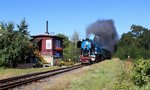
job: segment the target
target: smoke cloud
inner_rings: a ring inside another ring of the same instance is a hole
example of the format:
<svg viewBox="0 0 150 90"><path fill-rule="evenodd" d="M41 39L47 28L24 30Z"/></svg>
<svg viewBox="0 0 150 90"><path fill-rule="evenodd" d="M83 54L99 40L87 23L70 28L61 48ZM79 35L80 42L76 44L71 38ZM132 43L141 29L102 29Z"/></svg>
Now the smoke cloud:
<svg viewBox="0 0 150 90"><path fill-rule="evenodd" d="M117 42L118 40L118 36L114 23L115 22L111 19L108 20L98 20L95 22L89 25L86 29L86 38L90 38L90 35L93 34L94 34L94 41L95 41L102 45L103 47L104 48L112 52L111 53L115 52L114 51L114 46Z"/></svg>

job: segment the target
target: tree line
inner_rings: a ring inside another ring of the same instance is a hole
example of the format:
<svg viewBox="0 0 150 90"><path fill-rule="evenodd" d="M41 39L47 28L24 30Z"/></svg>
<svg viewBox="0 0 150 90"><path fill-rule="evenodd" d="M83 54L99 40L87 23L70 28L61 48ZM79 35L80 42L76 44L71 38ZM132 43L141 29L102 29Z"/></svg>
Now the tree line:
<svg viewBox="0 0 150 90"><path fill-rule="evenodd" d="M132 31L126 32L128 33L123 33L117 45L118 49L117 47L117 51L115 55L120 58L122 59L126 59L128 57L135 59L149 59L150 57L150 29L144 27L139 25L132 25L130 29Z"/></svg>

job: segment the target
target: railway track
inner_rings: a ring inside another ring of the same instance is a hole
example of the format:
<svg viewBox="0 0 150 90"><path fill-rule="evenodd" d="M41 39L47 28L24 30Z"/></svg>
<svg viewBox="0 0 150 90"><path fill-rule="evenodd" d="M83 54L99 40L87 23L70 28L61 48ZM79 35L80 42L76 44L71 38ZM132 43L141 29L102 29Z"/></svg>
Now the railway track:
<svg viewBox="0 0 150 90"><path fill-rule="evenodd" d="M83 67L83 65L76 65L72 66L63 68L56 69L48 71L41 72L29 74L18 76L5 79L0 80L0 90L5 90L13 88L17 86L20 86L24 84L30 83L34 81L35 81L48 77L52 76L66 72L79 68Z"/></svg>

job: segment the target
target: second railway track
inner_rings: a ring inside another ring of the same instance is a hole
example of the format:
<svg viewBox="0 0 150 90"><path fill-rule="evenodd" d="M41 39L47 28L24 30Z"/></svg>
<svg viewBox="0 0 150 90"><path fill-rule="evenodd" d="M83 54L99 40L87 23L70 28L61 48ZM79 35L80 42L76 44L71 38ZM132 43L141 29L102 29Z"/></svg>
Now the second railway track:
<svg viewBox="0 0 150 90"><path fill-rule="evenodd" d="M44 78L56 75L62 73L73 70L79 68L83 67L83 65L76 65L72 66L63 68L56 69L48 71L41 72L35 73L24 75L13 77L5 79L0 80L0 90L5 90L10 89L14 87L23 85L24 84L39 80L43 78Z"/></svg>

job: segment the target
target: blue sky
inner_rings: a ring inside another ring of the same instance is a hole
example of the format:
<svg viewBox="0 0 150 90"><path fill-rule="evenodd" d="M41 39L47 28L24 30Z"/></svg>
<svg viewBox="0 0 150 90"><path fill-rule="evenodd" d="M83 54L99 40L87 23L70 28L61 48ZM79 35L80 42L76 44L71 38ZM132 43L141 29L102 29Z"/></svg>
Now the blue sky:
<svg viewBox="0 0 150 90"><path fill-rule="evenodd" d="M85 30L88 25L95 21L99 19L113 19L115 23L116 28L119 35L120 36L124 33L129 31L132 24L141 25L145 27L150 28L150 0L0 0L0 21L4 21L7 22L12 21L16 24L18 24L24 17L29 25L29 30L31 35L44 34L45 32L45 23L47 19L49 22L49 32L53 32L56 34L61 33L66 35L70 37L73 33L75 30L80 33L80 38L85 38Z"/></svg>

